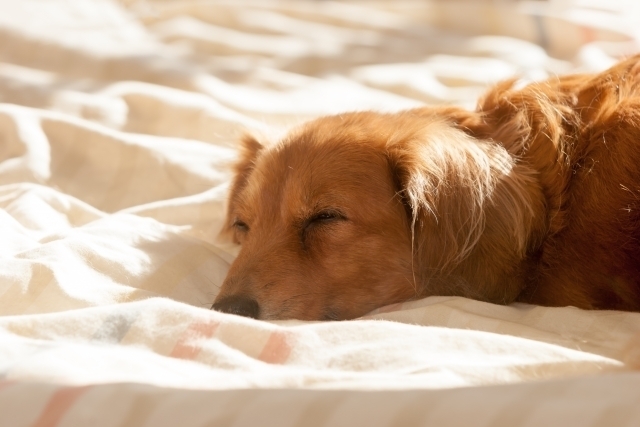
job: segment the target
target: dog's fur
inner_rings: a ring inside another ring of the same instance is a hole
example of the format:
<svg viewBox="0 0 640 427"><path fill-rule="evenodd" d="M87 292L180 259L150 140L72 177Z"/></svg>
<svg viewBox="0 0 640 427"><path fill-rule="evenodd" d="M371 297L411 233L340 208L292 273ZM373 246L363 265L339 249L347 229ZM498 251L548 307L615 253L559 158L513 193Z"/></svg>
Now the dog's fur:
<svg viewBox="0 0 640 427"><path fill-rule="evenodd" d="M571 305L587 309L640 310L640 59L637 55L598 75L573 75L531 84L518 91L511 80L493 87L472 112L457 107L421 108L394 114L360 112L320 118L296 129L276 144L266 145L246 135L230 194L227 230L242 247L221 289L213 308L263 319L350 319L384 305L434 295L458 295L501 304L517 301L554 306Z"/></svg>

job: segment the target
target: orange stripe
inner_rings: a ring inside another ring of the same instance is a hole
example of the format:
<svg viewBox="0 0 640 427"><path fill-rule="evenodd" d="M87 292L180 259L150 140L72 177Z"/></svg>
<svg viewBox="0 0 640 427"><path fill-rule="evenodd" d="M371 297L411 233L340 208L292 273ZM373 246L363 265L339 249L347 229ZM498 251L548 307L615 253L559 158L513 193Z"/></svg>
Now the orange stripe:
<svg viewBox="0 0 640 427"><path fill-rule="evenodd" d="M291 340L286 333L279 331L273 331L269 337L258 359L268 363L279 364L284 363L288 358L291 352L292 348L289 342Z"/></svg>
<svg viewBox="0 0 640 427"><path fill-rule="evenodd" d="M91 388L91 386L83 386L81 387L65 387L57 390L51 397L37 420L33 423L31 427L55 427L79 397Z"/></svg>
<svg viewBox="0 0 640 427"><path fill-rule="evenodd" d="M194 360L201 351L201 347L193 342L202 338L211 338L219 325L219 322L207 321L205 322L192 323L184 332L177 342L170 354L171 357Z"/></svg>

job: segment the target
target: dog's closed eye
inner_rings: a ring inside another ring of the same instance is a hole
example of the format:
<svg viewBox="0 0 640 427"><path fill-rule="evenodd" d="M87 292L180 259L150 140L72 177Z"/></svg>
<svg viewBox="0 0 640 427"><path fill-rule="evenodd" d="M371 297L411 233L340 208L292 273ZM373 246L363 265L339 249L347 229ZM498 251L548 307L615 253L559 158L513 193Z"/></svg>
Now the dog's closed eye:
<svg viewBox="0 0 640 427"><path fill-rule="evenodd" d="M339 211L335 209L325 209L317 212L310 216L305 220L303 224L303 228L307 229L306 228L324 225L337 221L342 221L347 220L347 217Z"/></svg>
<svg viewBox="0 0 640 427"><path fill-rule="evenodd" d="M343 214L336 210L323 210L318 212L310 217L307 221L307 225L313 224L317 224L326 223L337 220L345 220L347 219Z"/></svg>
<svg viewBox="0 0 640 427"><path fill-rule="evenodd" d="M346 221L347 217L339 211L334 209L328 209L324 210L321 210L311 215L302 222L301 239L305 245L308 235L326 226L328 226L340 221Z"/></svg>
<svg viewBox="0 0 640 427"><path fill-rule="evenodd" d="M237 218L236 218L232 224L232 227L236 229L238 231L244 232L249 231L249 226L243 221Z"/></svg>
<svg viewBox="0 0 640 427"><path fill-rule="evenodd" d="M244 237L249 231L249 227L247 223L236 217L231 225L231 229L233 230L233 241L237 244L242 244Z"/></svg>

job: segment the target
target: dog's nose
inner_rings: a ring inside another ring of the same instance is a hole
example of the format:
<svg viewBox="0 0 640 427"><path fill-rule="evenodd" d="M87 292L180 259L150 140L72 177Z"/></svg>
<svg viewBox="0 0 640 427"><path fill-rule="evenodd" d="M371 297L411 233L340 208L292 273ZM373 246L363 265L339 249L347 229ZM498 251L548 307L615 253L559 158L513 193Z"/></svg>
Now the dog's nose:
<svg viewBox="0 0 640 427"><path fill-rule="evenodd" d="M212 305L211 309L218 311L257 319L259 315L260 309L258 302L254 299L246 296L238 295L232 295L223 298Z"/></svg>

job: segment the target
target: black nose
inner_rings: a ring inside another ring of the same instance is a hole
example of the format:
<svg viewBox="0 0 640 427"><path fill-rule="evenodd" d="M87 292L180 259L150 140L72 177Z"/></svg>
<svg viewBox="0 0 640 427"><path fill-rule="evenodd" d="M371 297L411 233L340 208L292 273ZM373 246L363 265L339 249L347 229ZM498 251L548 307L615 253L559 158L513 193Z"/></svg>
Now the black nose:
<svg viewBox="0 0 640 427"><path fill-rule="evenodd" d="M239 295L232 295L223 298L212 305L211 309L218 311L257 319L259 315L260 309L258 302L250 297Z"/></svg>

